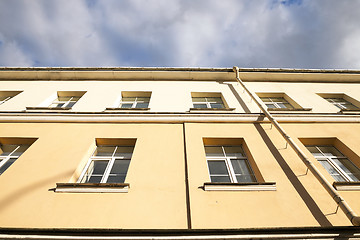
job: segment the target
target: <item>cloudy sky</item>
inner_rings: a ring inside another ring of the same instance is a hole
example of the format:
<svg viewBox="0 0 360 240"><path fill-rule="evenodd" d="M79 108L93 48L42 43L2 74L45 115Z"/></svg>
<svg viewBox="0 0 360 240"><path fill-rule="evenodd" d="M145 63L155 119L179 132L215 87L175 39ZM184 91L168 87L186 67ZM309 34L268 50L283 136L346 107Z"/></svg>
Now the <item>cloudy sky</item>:
<svg viewBox="0 0 360 240"><path fill-rule="evenodd" d="M313 68L360 69L360 0L75 0L69 1L51 0L0 0L0 66L33 67L116 67L120 66L141 67L231 67L235 65L244 68Z"/></svg>

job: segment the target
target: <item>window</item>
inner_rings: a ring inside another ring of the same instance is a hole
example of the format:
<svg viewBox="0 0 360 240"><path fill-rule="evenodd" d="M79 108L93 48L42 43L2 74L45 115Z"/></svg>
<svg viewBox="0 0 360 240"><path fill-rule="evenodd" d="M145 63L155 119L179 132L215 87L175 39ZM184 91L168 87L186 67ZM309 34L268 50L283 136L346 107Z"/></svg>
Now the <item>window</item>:
<svg viewBox="0 0 360 240"><path fill-rule="evenodd" d="M255 182L257 181L247 158L241 145L209 145L205 146L205 150L209 173L211 182L234 183L242 183Z"/></svg>
<svg viewBox="0 0 360 240"><path fill-rule="evenodd" d="M347 101L343 98L336 98L326 97L325 99L330 103L342 110L360 110L360 109L351 103Z"/></svg>
<svg viewBox="0 0 360 240"><path fill-rule="evenodd" d="M85 92L73 91L61 91L57 92L57 98L50 104L49 108L59 108L68 109L73 107L79 99L83 96Z"/></svg>
<svg viewBox="0 0 360 240"><path fill-rule="evenodd" d="M0 175L12 165L26 150L30 145L31 144L20 144L22 145L16 144L1 144L0 147Z"/></svg>
<svg viewBox="0 0 360 240"><path fill-rule="evenodd" d="M118 108L123 108L128 109L126 108L139 109L147 109L149 106L149 104L151 96L151 92L122 92L122 97Z"/></svg>
<svg viewBox="0 0 360 240"><path fill-rule="evenodd" d="M264 102L267 107L267 108L280 109L294 109L294 107L283 97L260 97L260 99Z"/></svg>
<svg viewBox="0 0 360 240"><path fill-rule="evenodd" d="M225 102L223 98L222 97L221 93L208 93L192 92L191 94L193 106L194 109L226 109L227 107Z"/></svg>
<svg viewBox="0 0 360 240"><path fill-rule="evenodd" d="M78 181L80 183L124 183L127 173L134 148L134 144L129 145L98 145L95 151L89 161Z"/></svg>
<svg viewBox="0 0 360 240"><path fill-rule="evenodd" d="M331 145L308 145L307 148L312 154L321 164L334 179L339 182L351 182L360 180L360 169L353 164L346 156L341 153L338 149Z"/></svg>
<svg viewBox="0 0 360 240"><path fill-rule="evenodd" d="M4 103L20 93L22 92L20 91L0 91L0 105Z"/></svg>

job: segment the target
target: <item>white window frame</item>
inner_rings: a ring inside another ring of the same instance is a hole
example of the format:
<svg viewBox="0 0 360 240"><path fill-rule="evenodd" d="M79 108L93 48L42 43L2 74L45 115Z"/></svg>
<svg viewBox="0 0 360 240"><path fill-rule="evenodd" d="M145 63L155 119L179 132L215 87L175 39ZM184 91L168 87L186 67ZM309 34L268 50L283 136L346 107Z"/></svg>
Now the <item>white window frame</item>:
<svg viewBox="0 0 360 240"><path fill-rule="evenodd" d="M266 105L271 104L275 106L275 108L280 109L294 109L293 105L287 101L284 97L279 97L276 96L272 97L260 97L260 98L267 107L270 108ZM280 103L281 104L288 104L292 107L291 108L287 107L281 107ZM282 101L276 101L272 100L275 98L280 98L284 100ZM265 102L264 99L265 98L267 99L271 101L269 102Z"/></svg>
<svg viewBox="0 0 360 240"><path fill-rule="evenodd" d="M245 162L247 166L249 171L253 177L253 182L258 182L255 174L254 173L249 161L246 155L242 146L243 145L205 145L205 147L221 147L224 156L222 157L210 157L206 156L207 163L210 161L224 161L228 172L231 183L238 183L235 172L231 163L231 160L245 160ZM224 147L239 147L242 149L245 156L243 157L228 157L226 154ZM211 181L211 176L217 176L215 175L211 175L209 165L208 168L208 173ZM218 176L222 176L224 175L220 175Z"/></svg>
<svg viewBox="0 0 360 240"><path fill-rule="evenodd" d="M85 176L88 169L93 161L99 161L103 160L108 161L108 163L105 170L101 180L100 183L106 183L110 175L111 170L114 164L116 159L121 159L121 157L115 155L116 152L119 147L133 147L135 146L116 145L100 145L102 146L97 146L89 160L83 170L78 180L77 179L77 183L82 183L83 179ZM101 156L101 157L94 156L95 152L98 147L115 147L112 156L106 157ZM129 159L128 159L130 162L131 164L132 152L131 155ZM126 180L126 175L125 178Z"/></svg>
<svg viewBox="0 0 360 240"><path fill-rule="evenodd" d="M136 107L137 103L147 103L148 105L146 108L148 108L149 104L150 103L150 97L147 97L138 96L134 97L122 97L120 102L118 106L118 108L122 108L122 104L131 104L133 105L129 108L138 108ZM123 98L135 98L135 100L133 101L123 101ZM145 102L146 101L138 101L138 98L148 98L149 100L149 101Z"/></svg>
<svg viewBox="0 0 360 240"><path fill-rule="evenodd" d="M218 103L213 101L209 101L208 98L217 98L221 100L221 105L222 103L223 107L218 109L222 109L226 107L225 106L223 99L220 97L204 97L198 96L200 97L192 97L192 101L194 109L195 108L195 104L206 104L206 108L212 109L216 109L218 108L213 108L211 105L211 103L213 103L220 104ZM194 98L205 98L205 102L199 102L193 101Z"/></svg>
<svg viewBox="0 0 360 240"><path fill-rule="evenodd" d="M328 101L328 102L342 110L360 110L359 108L352 103L348 101L341 97L324 97L324 99ZM354 107L354 109L349 109L344 105L350 105ZM342 101L338 102L337 102L332 99L338 99Z"/></svg>
<svg viewBox="0 0 360 240"><path fill-rule="evenodd" d="M20 153L22 154L15 155L17 154L14 155L14 153L16 153L16 151L23 145L15 144L5 144L8 145L12 145L17 146L12 152L7 155L0 156L0 170L4 164L12 158L16 158L15 162L24 152ZM5 169L4 171L6 171ZM1 172L0 174L1 176Z"/></svg>
<svg viewBox="0 0 360 240"><path fill-rule="evenodd" d="M49 106L49 107L54 108L68 108L67 106L71 103L75 103L72 105L75 105L80 98L79 96L57 96L57 97ZM66 101L63 101L57 100L61 97L70 97L70 99ZM61 104L64 103L64 105L60 107L51 107L52 105L57 104ZM76 101L72 99L77 98L79 98Z"/></svg>
<svg viewBox="0 0 360 240"><path fill-rule="evenodd" d="M335 159L346 159L354 165L354 167L360 171L360 169L350 160L336 148L334 146L330 145L309 145L305 147L314 147L323 155L321 156L314 156L314 157L321 165L320 161L327 161L337 172L346 182L352 182L355 180L352 180L350 176L343 170L337 164L334 160ZM335 149L343 155L341 156L326 156L323 151L321 151L320 147L331 147Z"/></svg>

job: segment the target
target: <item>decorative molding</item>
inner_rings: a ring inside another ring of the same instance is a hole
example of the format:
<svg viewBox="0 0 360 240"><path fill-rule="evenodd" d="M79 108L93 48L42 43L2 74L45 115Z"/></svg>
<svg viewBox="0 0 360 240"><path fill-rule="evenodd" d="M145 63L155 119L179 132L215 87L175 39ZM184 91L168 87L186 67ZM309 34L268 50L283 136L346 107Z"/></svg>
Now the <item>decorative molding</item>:
<svg viewBox="0 0 360 240"><path fill-rule="evenodd" d="M128 183L110 183L112 184L106 183L57 183L54 192L61 193L127 193L130 186Z"/></svg>
<svg viewBox="0 0 360 240"><path fill-rule="evenodd" d="M276 184L275 182L257 183L216 183L206 182L208 183L204 183L203 188L206 191L276 191Z"/></svg>

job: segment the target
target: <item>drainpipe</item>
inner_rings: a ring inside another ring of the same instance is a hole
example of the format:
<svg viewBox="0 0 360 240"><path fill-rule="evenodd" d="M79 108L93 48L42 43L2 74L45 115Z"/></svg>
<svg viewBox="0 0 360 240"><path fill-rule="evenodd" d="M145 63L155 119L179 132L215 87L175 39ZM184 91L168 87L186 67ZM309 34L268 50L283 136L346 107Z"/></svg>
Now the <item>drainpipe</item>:
<svg viewBox="0 0 360 240"><path fill-rule="evenodd" d="M306 156L303 152L292 139L272 116L260 103L242 81L239 76L239 68L235 66L233 69L236 74L236 78L237 80L243 88L249 95L269 120L275 127L284 138L286 141L292 148L308 168L319 181L331 196L338 205L344 212L348 218L354 226L360 226L360 216L357 216L351 208L347 203L337 192L334 188L325 178L313 164Z"/></svg>

